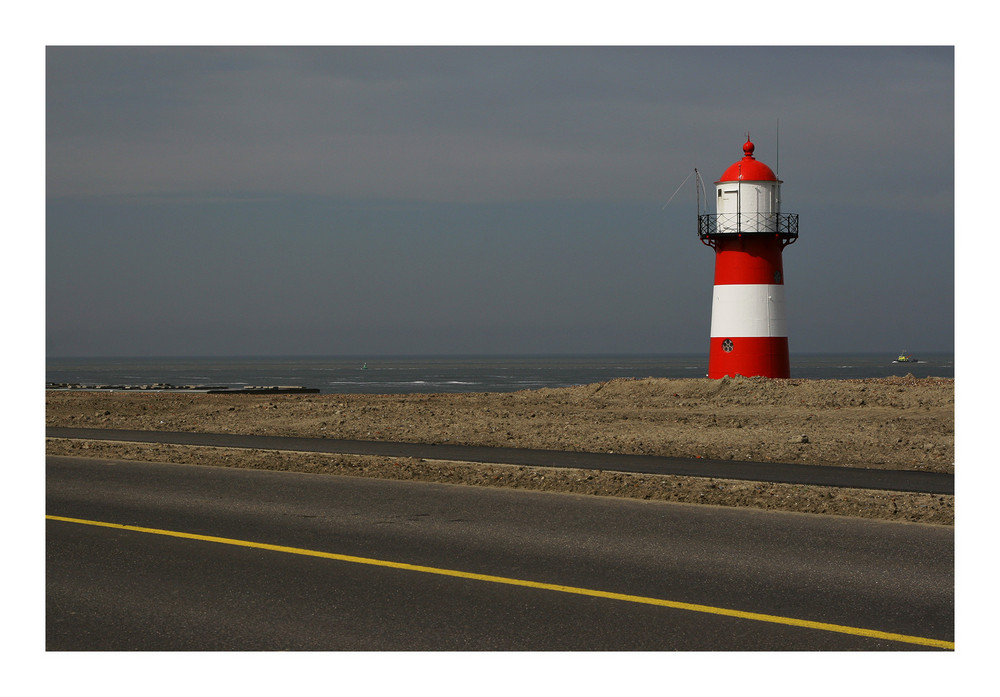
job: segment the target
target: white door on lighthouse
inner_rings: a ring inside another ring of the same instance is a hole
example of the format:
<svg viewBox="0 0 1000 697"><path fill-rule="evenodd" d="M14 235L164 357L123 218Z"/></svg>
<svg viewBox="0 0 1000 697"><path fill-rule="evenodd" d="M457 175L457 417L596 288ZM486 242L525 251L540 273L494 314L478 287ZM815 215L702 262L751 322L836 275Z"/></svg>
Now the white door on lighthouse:
<svg viewBox="0 0 1000 697"><path fill-rule="evenodd" d="M739 191L737 187L732 189L720 189L720 197L718 202L717 211L719 215L718 222L718 231L721 233L734 233L738 231Z"/></svg>

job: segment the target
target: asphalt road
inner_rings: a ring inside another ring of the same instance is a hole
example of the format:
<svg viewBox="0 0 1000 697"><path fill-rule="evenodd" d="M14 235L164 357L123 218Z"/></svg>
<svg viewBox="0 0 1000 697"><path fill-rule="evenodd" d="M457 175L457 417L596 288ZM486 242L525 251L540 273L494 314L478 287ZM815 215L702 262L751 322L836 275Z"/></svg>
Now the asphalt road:
<svg viewBox="0 0 1000 697"><path fill-rule="evenodd" d="M450 445L251 435L54 427L47 427L46 437L71 438L229 447L390 456L555 467L567 467L641 473L723 478L730 479L954 495L954 475L941 473L784 463L745 462L657 456Z"/></svg>
<svg viewBox="0 0 1000 697"><path fill-rule="evenodd" d="M291 473L48 456L46 482L46 641L48 650L904 650L951 646L954 628L954 547L951 527L472 487ZM139 530L93 524L137 526Z"/></svg>

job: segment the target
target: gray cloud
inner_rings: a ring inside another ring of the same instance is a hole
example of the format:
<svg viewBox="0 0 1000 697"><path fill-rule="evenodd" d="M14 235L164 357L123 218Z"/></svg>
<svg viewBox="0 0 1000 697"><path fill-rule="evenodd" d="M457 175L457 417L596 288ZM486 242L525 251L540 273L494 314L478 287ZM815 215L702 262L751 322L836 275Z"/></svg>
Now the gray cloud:
<svg viewBox="0 0 1000 697"><path fill-rule="evenodd" d="M950 52L891 49L464 48L112 49L50 49L49 62L50 195L236 192L362 196L442 201L493 201L560 198L653 198L661 195L668 176L733 159L740 133L749 128L762 141L760 153L774 153L774 123L782 117L787 163L814 161L848 187L847 173L919 172L927 161L949 162L952 101Z"/></svg>

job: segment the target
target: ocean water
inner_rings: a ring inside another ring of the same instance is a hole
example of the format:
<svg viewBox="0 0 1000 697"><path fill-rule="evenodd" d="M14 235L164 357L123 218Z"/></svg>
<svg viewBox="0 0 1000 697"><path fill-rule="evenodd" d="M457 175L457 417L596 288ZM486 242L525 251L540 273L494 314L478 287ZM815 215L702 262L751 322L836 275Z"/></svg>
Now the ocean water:
<svg viewBox="0 0 1000 697"><path fill-rule="evenodd" d="M707 375L708 354L637 356L399 357L310 357L75 358L47 358L46 365L47 384L70 383L86 385L137 385L163 383L177 386L200 385L236 388L247 386L299 386L319 389L323 393L357 393L380 394L425 393L499 392L588 384L619 378L699 378ZM893 354L810 354L790 356L792 378L825 379L865 378L912 375L916 377L954 377L954 355L949 353L917 356L919 363L895 364Z"/></svg>

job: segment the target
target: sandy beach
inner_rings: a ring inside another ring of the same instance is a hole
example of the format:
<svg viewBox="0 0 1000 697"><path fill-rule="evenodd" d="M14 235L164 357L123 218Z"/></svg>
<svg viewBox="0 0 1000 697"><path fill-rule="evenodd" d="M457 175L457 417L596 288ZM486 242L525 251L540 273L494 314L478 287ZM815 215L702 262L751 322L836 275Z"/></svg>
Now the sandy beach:
<svg viewBox="0 0 1000 697"><path fill-rule="evenodd" d="M905 377L855 380L683 379L625 379L576 387L503 393L368 395L315 394L293 395L220 395L155 392L46 391L46 425L52 426L257 434L646 454L740 461L781 462L954 473L954 379ZM482 486L502 486L562 492L842 515L947 525L954 523L954 497L683 477L392 458L48 439L48 454L260 468L360 476L409 479Z"/></svg>

